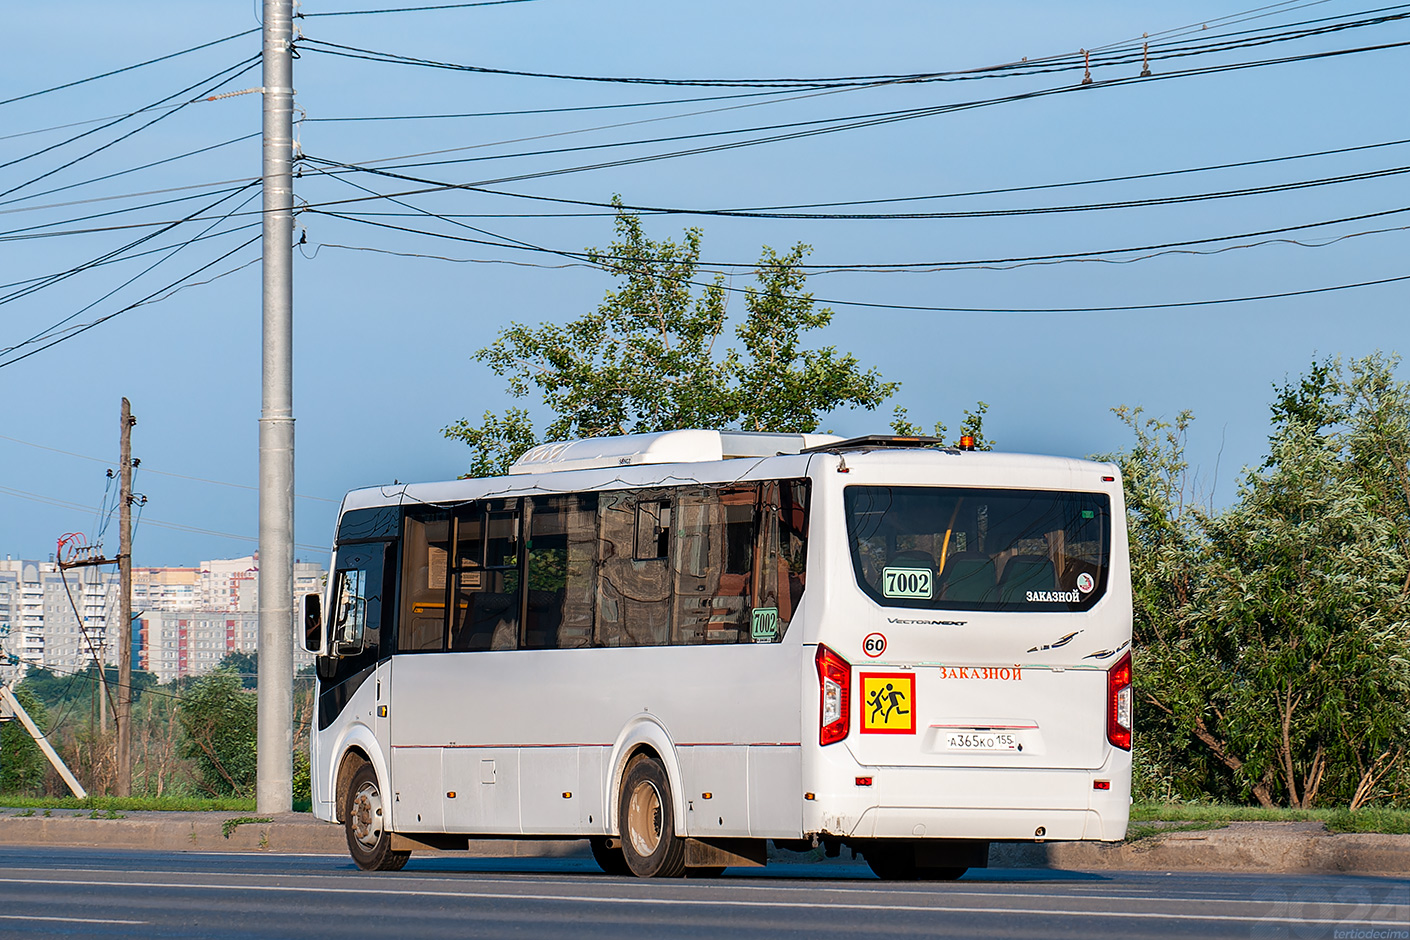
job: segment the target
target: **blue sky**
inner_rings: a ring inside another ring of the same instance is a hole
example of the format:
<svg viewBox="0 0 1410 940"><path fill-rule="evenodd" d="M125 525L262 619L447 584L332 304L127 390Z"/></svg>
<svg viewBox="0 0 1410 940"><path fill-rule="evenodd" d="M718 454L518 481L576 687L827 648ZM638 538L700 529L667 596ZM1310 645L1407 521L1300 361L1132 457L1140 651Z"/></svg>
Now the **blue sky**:
<svg viewBox="0 0 1410 940"><path fill-rule="evenodd" d="M1140 71L1132 64L1095 67L1093 87L790 141L497 184L518 194L689 208L772 206L1007 189L1273 158L1409 139L1403 95L1406 47L1169 79L1178 70L1410 41L1410 19L1291 41L1152 63L1155 81L1104 84ZM1263 455L1271 388L1319 356L1405 349L1406 282L1248 303L1103 312L963 313L837 306L833 324L815 340L849 351L904 385L895 400L917 420L951 425L978 399L991 404L987 428L1003 450L1082 455L1122 449L1130 437L1109 409L1125 403L1168 417L1187 407L1197 415L1189 443L1201 493L1219 505L1231 500L1240 470ZM0 370L0 553L45 558L62 532L93 532L117 446L119 396L133 400L139 491L148 496L136 543L137 564L185 564L254 550L260 331L259 268L256 243L191 278L201 282ZM307 39L433 60L531 72L694 79L906 74L976 68L1108 47L1141 37L1192 44L1235 31L1278 32L1292 23L1382 8L1336 0L1266 4L724 2L684 5L608 0L536 0L468 9L299 19ZM307 240L295 262L297 474L299 557L321 558L342 492L364 484L453 477L466 468L466 450L439 433L455 419L508 405L502 383L470 357L510 322L563 321L594 308L613 279L554 255L426 237L310 212L298 217ZM398 171L447 182L479 182L688 147L691 141L528 156L510 154L894 111L1078 85L1080 71L632 108L414 121L333 121L329 118L570 108L742 93L742 89L592 83L418 68L335 57L308 44L295 66L304 154L345 164L455 149L400 163L485 158ZM179 219L260 172L258 138L260 119L257 93L194 104L66 169L55 169L163 111L153 111L44 154L36 152L99 124L56 127L136 111L259 52L254 33L202 51L0 108L0 192L1 231L58 231ZM943 219L839 220L651 216L645 226L658 239L701 225L706 262L753 262L761 245L811 244L814 264L919 263L1095 251L1261 231L1410 207L1404 174L1271 193L1133 208ZM1288 233L1320 247L1268 244L1219 252L998 269L816 274L809 287L819 298L908 306L1051 309L1156 304L1299 291L1405 275L1406 232L1408 213ZM8 9L0 98L40 90L258 27L255 3L53 3ZM1094 185L861 207L863 211L986 211L1144 200L1322 179L1407 166L1408 144L1268 164ZM17 345L75 313L75 325L112 313L209 263L258 230L193 243L123 288L162 253L102 266L0 305L0 348ZM0 284L70 269L153 230L143 228L8 240L0 256ZM585 217L462 219L499 237L571 252L611 241L611 218ZM407 197L412 207L446 215L560 212L553 204L462 191ZM295 189L308 204L417 187L359 173L336 179L309 166ZM885 430L891 412L830 415L824 426L847 435ZM142 248L180 244L255 190L250 189ZM462 227L415 215L372 220L479 239ZM301 7L308 14L404 5L324 0ZM258 69L229 79L220 92L259 85ZM215 145L215 149L133 173L125 170ZM408 211L381 201L342 209ZM217 232L256 220L247 214L220 223ZM1262 239L1196 245L1203 251Z"/></svg>

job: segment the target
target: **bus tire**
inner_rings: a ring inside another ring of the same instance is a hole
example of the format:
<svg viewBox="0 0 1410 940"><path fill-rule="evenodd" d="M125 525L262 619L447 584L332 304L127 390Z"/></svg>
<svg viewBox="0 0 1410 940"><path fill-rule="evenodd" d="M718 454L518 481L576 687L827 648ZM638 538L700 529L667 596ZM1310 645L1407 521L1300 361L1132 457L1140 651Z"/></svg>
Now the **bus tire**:
<svg viewBox="0 0 1410 940"><path fill-rule="evenodd" d="M609 847L609 838L604 836L595 836L589 838L590 847L593 858L603 872L610 875L623 876L633 874L628 866L620 847Z"/></svg>
<svg viewBox="0 0 1410 940"><path fill-rule="evenodd" d="M663 766L653 757L638 756L629 763L624 775L619 804L618 828L621 834L621 853L630 872L640 877L680 877L685 871L685 841L676 835L669 779Z"/></svg>
<svg viewBox="0 0 1410 940"><path fill-rule="evenodd" d="M918 869L915 863L913 847L908 844L899 846L874 845L866 847L863 851L867 864L878 878L889 881L913 881L918 879Z"/></svg>
<svg viewBox="0 0 1410 940"><path fill-rule="evenodd" d="M348 786L344 816L346 837L351 857L360 869L367 871L394 871L402 869L410 858L410 851L392 851L391 846L391 833L387 828L384 801L374 767L370 764L365 764L355 772Z"/></svg>

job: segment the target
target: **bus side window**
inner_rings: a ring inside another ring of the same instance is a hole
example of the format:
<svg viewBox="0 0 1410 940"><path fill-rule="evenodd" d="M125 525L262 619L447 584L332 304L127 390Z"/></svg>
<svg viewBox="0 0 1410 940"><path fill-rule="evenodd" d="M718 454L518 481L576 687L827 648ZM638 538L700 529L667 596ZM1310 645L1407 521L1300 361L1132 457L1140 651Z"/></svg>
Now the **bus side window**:
<svg viewBox="0 0 1410 940"><path fill-rule="evenodd" d="M457 564L453 574L453 589L457 598L453 611L450 648L455 651L494 650L512 650L519 646L520 579L519 574L520 516L516 500L502 500L458 512L456 518Z"/></svg>
<svg viewBox="0 0 1410 940"><path fill-rule="evenodd" d="M759 581L751 627L751 639L755 642L775 642L782 639L804 590L806 563L807 498L807 481L781 481L765 484L759 538Z"/></svg>
<svg viewBox="0 0 1410 940"><path fill-rule="evenodd" d="M407 516L402 557L402 615L399 626L397 648L401 651L443 650L446 632L445 617L450 520L448 511L418 511Z"/></svg>
<svg viewBox="0 0 1410 940"><path fill-rule="evenodd" d="M676 517L678 521L677 550L674 567L674 644L683 645L749 642L756 574L755 561L760 556L756 544L759 531L759 485L753 483L703 487L679 492Z"/></svg>
<svg viewBox="0 0 1410 940"><path fill-rule="evenodd" d="M616 492L600 494L598 505L598 577L596 626L599 646L666 646L670 641L671 599L671 566L669 557L636 560L637 510L639 501L669 502L669 491L650 490L630 493Z"/></svg>
<svg viewBox="0 0 1410 940"><path fill-rule="evenodd" d="M527 611L523 647L529 649L584 648L592 645L596 587L594 575L594 551L596 547L596 493L535 497L531 501L527 558Z"/></svg>

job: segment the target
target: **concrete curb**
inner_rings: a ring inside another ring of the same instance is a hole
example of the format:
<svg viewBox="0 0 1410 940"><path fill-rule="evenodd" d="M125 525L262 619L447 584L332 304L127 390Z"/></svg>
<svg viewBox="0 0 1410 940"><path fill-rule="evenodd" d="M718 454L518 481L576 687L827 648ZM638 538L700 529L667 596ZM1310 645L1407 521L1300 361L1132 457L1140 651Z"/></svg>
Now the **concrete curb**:
<svg viewBox="0 0 1410 940"><path fill-rule="evenodd" d="M1096 843L998 844L991 847L991 867L1113 870L1226 871L1296 873L1410 874L1410 835L1370 834L1333 834L1319 822L1247 823L1233 822L1225 828L1164 833L1129 843L1108 844Z"/></svg>
<svg viewBox="0 0 1410 940"><path fill-rule="evenodd" d="M34 816L16 816L28 810L0 810L0 844L208 852L260 852L272 854L322 854L346 856L348 852L343 827L302 814L285 814L268 817L230 812L196 812L190 813L134 812L112 814L123 818L110 818L103 813L69 810L34 811ZM569 857L588 854L585 842L573 840L487 840L473 843L469 855L480 857Z"/></svg>
<svg viewBox="0 0 1410 940"><path fill-rule="evenodd" d="M1320 823L1232 823L1221 829L1168 832L1131 843L1111 844L1091 843L993 844L990 855L990 867L1039 869L1213 871L1410 875L1410 835L1332 834ZM300 813L270 817L218 812L187 813L133 812L112 815L72 810L0 810L0 844L208 852L260 852L274 854L321 854L347 856L343 828ZM524 840L476 840L462 857L527 858L587 857L585 840ZM825 860L821 848L805 853L771 850L770 857L793 863Z"/></svg>

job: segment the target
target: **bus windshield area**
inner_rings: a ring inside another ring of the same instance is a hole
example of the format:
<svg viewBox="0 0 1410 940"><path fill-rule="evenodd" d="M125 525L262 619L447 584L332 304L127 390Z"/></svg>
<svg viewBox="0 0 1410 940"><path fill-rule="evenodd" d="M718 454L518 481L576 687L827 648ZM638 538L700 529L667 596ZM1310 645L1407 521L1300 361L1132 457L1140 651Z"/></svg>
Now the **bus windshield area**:
<svg viewBox="0 0 1410 940"><path fill-rule="evenodd" d="M883 606L931 609L1064 612L1088 610L1106 590L1110 550L1110 501L1105 494L1057 491L911 486L847 486L844 498L851 555L858 584L867 595Z"/></svg>

